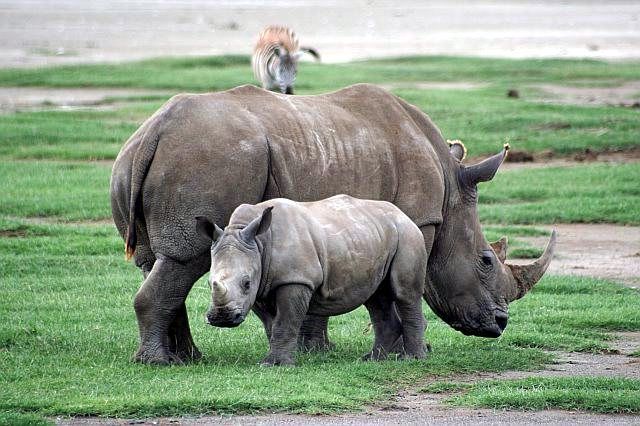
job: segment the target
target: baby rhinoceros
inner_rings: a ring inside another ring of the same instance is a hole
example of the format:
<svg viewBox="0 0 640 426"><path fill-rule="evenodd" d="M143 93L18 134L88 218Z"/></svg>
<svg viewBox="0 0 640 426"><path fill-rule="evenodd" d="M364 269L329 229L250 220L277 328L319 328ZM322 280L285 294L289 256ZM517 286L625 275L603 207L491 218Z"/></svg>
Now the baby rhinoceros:
<svg viewBox="0 0 640 426"><path fill-rule="evenodd" d="M425 354L423 339L425 323L421 305L426 277L427 255L422 234L417 226L396 206L388 202L356 199L344 194L314 202L296 202L285 199L273 199L254 205L241 204L233 213L224 232L204 217L197 217L199 231L212 239L210 284L212 291L212 302L205 319L213 326L235 327L243 321L251 308L263 320L270 346L269 354L262 360L263 365L292 365L301 326L305 315L332 316L349 312L364 304L369 311L375 334L373 349L365 359L383 359L400 345L403 358L423 358ZM400 322L395 314L396 307Z"/></svg>

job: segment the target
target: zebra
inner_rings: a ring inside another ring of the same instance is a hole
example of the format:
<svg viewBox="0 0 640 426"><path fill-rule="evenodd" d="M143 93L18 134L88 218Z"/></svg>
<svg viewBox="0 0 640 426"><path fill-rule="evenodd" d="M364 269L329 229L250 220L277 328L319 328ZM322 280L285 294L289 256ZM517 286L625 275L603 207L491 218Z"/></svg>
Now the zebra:
<svg viewBox="0 0 640 426"><path fill-rule="evenodd" d="M293 94L293 84L296 78L298 58L305 52L310 54L319 60L320 56L315 49L308 47L300 47L298 39L294 32L289 28L282 26L272 25L266 27L259 35L252 58L252 64L254 75L261 83L263 88L287 94Z"/></svg>

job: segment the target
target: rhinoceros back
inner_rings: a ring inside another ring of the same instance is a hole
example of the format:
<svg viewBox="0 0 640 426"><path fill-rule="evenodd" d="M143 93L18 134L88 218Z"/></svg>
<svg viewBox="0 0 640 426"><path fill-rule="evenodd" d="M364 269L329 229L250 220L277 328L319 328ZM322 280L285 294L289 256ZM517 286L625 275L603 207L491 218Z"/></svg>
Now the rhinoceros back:
<svg viewBox="0 0 640 426"><path fill-rule="evenodd" d="M112 200L116 200L113 217L124 235L122 223L133 223L147 231L149 246L153 252L184 260L207 252L209 243L195 232L194 216L207 216L221 226L225 225L234 209L242 203L253 204L269 198L283 197L298 201L312 201L343 193L360 198L382 200L394 203L419 225L441 223L444 192L443 168L432 143L407 111L406 104L390 93L371 85L356 85L333 93L315 96L285 96L247 85L222 92L199 95L182 95L168 102L162 113L154 115L122 150L112 175L119 182L112 182ZM139 208L132 208L131 200L138 200ZM143 158L148 164L138 164L135 158ZM122 217L124 212L130 212L129 217Z"/></svg>
<svg viewBox="0 0 640 426"><path fill-rule="evenodd" d="M419 225L438 224L442 222L442 207L444 190L442 168L431 142L413 120L399 99L378 87L366 84L359 84L327 95L290 97L269 93L249 107L265 128L269 154L269 179L264 198L284 197L299 201L314 201L342 193L359 198L388 201L397 205Z"/></svg>

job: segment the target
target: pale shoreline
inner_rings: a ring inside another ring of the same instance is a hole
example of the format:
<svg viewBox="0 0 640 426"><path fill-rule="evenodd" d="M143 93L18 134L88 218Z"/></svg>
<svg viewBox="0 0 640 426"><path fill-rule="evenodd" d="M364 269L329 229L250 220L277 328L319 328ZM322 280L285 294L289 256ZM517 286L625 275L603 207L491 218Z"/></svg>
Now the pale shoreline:
<svg viewBox="0 0 640 426"><path fill-rule="evenodd" d="M196 56L230 54L249 54L258 31L266 24L281 23L291 26L298 32L302 44L318 48L325 62L343 62L360 59L414 55L441 55L509 58L593 58L611 60L640 60L640 2L554 1L500 1L424 2L413 0L400 2L384 1L272 1L262 5L258 1L192 0L168 2L149 0L117 1L96 0L89 2L78 0L0 0L0 67L23 67L76 63L117 62L164 56Z"/></svg>

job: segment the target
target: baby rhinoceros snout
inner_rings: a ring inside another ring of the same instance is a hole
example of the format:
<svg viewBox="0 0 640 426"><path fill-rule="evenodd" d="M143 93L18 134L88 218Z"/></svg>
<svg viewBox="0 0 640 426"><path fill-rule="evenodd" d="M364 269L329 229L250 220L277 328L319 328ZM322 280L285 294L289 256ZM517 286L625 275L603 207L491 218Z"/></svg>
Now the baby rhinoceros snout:
<svg viewBox="0 0 640 426"><path fill-rule="evenodd" d="M217 308L211 308L205 316L205 321L210 325L214 326L231 328L239 325L245 320L245 315L241 309Z"/></svg>

